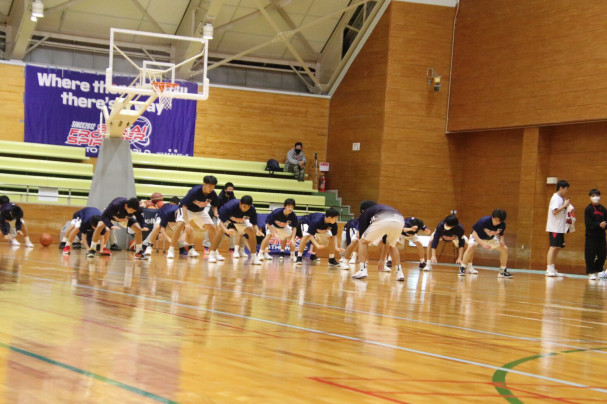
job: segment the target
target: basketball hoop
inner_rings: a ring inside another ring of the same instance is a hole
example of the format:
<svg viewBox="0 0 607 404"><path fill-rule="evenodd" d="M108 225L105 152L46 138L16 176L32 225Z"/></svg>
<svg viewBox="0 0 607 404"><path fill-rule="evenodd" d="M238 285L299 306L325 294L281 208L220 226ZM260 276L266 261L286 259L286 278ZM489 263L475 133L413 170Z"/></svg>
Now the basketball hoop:
<svg viewBox="0 0 607 404"><path fill-rule="evenodd" d="M172 98L171 93L175 92L180 85L176 83L166 82L152 82L151 84L154 90L158 96L159 102L163 109L172 109Z"/></svg>

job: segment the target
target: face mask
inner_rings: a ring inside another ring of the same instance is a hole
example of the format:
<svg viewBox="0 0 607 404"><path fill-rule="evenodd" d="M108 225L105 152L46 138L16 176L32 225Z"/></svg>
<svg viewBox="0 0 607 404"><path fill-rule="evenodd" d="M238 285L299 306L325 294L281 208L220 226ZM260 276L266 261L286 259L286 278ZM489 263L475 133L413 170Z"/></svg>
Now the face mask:
<svg viewBox="0 0 607 404"><path fill-rule="evenodd" d="M228 191L227 190L226 194L228 197L233 198L234 196L234 192Z"/></svg>
<svg viewBox="0 0 607 404"><path fill-rule="evenodd" d="M600 200L600 196L592 196L591 199L592 203L597 204L598 204Z"/></svg>
<svg viewBox="0 0 607 404"><path fill-rule="evenodd" d="M300 154L301 150L302 149L295 149L295 153L298 154Z"/></svg>

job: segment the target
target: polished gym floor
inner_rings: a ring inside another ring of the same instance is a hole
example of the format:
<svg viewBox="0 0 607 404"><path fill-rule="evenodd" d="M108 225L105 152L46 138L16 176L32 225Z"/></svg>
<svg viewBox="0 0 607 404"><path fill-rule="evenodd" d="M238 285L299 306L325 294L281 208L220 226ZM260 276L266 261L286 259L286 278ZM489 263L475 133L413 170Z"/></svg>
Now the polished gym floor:
<svg viewBox="0 0 607 404"><path fill-rule="evenodd" d="M607 401L607 320L604 315L607 280L590 281L583 277L545 278L543 274L514 270L514 279L498 279L496 270L479 268L479 274L458 278L455 266L435 264L433 272L420 272L415 263L405 263L405 282L396 282L394 273L377 273L372 266L367 281L352 280L352 271L328 268L326 259L299 267L277 258L256 268L245 259L210 265L205 259L177 258L170 265L160 251L148 261L135 261L132 253L121 251L110 257L87 258L83 249L64 257L56 247L14 248L4 242L0 244L0 402L11 403L173 403L442 403L463 402L586 403Z"/></svg>

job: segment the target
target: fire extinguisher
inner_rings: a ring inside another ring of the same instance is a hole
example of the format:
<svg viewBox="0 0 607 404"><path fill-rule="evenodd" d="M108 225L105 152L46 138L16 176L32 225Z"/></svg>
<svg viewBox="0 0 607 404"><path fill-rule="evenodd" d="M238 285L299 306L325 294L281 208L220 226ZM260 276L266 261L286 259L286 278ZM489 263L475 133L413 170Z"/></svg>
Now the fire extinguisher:
<svg viewBox="0 0 607 404"><path fill-rule="evenodd" d="M325 192L326 190L326 177L324 173L323 173L320 178L319 183L319 191L321 192Z"/></svg>

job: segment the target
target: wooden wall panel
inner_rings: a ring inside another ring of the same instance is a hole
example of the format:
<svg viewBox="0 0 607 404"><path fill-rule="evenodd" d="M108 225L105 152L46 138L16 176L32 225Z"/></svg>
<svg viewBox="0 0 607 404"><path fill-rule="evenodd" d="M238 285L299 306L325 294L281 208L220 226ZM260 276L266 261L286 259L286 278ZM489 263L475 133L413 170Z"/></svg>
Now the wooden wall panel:
<svg viewBox="0 0 607 404"><path fill-rule="evenodd" d="M449 131L456 131L539 125L606 119L607 111L601 106L607 95L607 59L603 58L607 51L607 28L598 16L607 14L607 3L599 1L575 2L564 0L503 0L485 1L461 0L455 36L452 91L449 114Z"/></svg>
<svg viewBox="0 0 607 404"><path fill-rule="evenodd" d="M19 66L0 63L0 75L4 80L3 88L0 91L1 102L2 108L0 108L0 124L2 128L0 136L0 140L19 141L24 141L24 108L23 104L24 90L24 71L23 66Z"/></svg>

